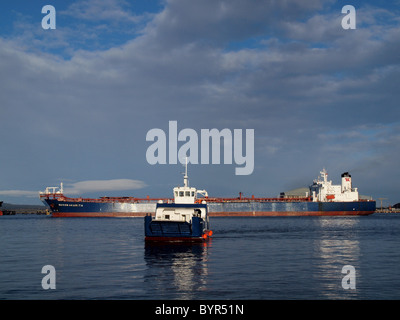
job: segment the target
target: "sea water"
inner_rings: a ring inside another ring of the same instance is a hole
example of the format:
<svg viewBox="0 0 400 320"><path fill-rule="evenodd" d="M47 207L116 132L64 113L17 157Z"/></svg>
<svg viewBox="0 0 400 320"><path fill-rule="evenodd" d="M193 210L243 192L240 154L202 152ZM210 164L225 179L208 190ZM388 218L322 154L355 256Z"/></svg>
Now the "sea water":
<svg viewBox="0 0 400 320"><path fill-rule="evenodd" d="M209 242L200 244L175 244L147 245L144 240L144 218L58 218L36 215L0 216L0 299L128 299L132 300L211 299L247 300L276 299L400 299L400 214L375 214L369 216L349 217L231 217L209 218L214 235ZM43 280L51 275L41 271L44 266L53 266L54 272L54 289L43 287ZM354 270L351 280L344 270L343 266L352 266ZM354 284L353 288L343 285L350 281Z"/></svg>

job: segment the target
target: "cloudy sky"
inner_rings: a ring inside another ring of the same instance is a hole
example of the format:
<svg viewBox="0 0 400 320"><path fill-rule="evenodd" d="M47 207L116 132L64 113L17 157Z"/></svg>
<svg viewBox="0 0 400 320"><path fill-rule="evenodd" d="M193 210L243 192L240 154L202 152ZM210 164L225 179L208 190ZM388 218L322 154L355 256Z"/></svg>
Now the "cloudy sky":
<svg viewBox="0 0 400 320"><path fill-rule="evenodd" d="M189 164L190 183L214 196L237 196L240 191L249 196L276 196L283 191L310 185L324 166L334 183L339 183L341 173L349 170L361 194L386 199L385 203L400 203L400 108L400 1L269 0L207 0L199 1L177 0L81 0L7 1L0 3L0 200L10 203L39 204L38 191L63 182L67 194L89 196L172 196L172 187L182 184L183 167L179 164L148 164L146 152L153 142L146 140L146 134L153 128L162 129L169 138L169 121L177 121L178 132L189 127L200 134L201 129L242 129L245 141L245 129L254 129L254 169L251 175L235 175L235 160L227 164ZM42 29L42 6L52 4L56 10L56 29ZM343 5L353 5L356 10L356 29L342 29Z"/></svg>

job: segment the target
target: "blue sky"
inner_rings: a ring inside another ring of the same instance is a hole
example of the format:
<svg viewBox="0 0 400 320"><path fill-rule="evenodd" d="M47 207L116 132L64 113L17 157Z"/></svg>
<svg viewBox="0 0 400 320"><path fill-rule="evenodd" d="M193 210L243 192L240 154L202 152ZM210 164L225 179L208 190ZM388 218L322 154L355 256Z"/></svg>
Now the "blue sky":
<svg viewBox="0 0 400 320"><path fill-rule="evenodd" d="M216 196L237 196L240 191L249 196L276 196L282 191L309 185L324 166L334 183L339 183L341 173L348 171L353 175L353 184L364 195L387 198L386 203L400 203L400 172L398 168L400 133L399 113L400 53L400 1L335 1L331 0L247 1L189 0L137 1L114 0L35 1L3 1L0 6L0 200L11 203L39 203L37 191L63 182L70 196L170 196L172 187L182 183L182 165L150 165L146 159L146 150L151 144L146 138L147 131L158 127L167 132L169 121L176 120L179 129L255 129L254 171L251 175L235 176L235 164L199 164L189 166L191 184ZM357 29L345 31L341 26L343 5L353 5L356 9ZM41 8L49 3L56 8L56 30L43 30Z"/></svg>

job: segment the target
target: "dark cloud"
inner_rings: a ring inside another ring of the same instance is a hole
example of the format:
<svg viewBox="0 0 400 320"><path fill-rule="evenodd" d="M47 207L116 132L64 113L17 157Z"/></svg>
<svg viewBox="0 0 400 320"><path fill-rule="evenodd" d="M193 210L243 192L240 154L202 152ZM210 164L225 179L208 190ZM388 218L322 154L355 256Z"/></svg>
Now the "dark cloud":
<svg viewBox="0 0 400 320"><path fill-rule="evenodd" d="M55 53L36 46L42 39L33 31L23 47L21 41L29 36L0 39L0 101L3 124L0 130L2 143L9 156L3 156L1 190L26 190L25 184L32 186L32 190L43 189L47 183L66 178L76 181L89 180L136 179L162 190L172 181L180 182L180 170L173 166L150 166L145 160L147 131L153 128L168 129L168 120L178 120L178 128L255 129L255 172L249 177L234 177L234 167L198 166L193 171L193 179L212 194L229 195L238 190L251 194L275 196L296 181L312 182L324 165L334 176L351 169L374 167L374 175L387 176L394 187L398 184L389 172L396 169L393 161L383 160L400 155L397 147L399 124L398 120L399 40L398 20L387 9L365 6L360 8L359 27L355 30L342 30L340 23L342 16L340 10L333 10L331 1L251 1L188 1L170 0L161 11L139 16L123 1L88 1L71 4L70 18L95 23L97 11L104 13L97 17L100 24L114 15L135 27L130 40L109 47L105 44L82 48L71 39L70 27L56 29L59 49L71 40L72 50ZM372 194L381 192L378 186L374 189L360 171L353 183ZM89 37L95 25L91 29L73 31L82 33L82 39ZM116 9L105 13L101 9L105 4ZM395 192L388 187L385 191L394 200ZM208 176L214 177L218 182L209 182ZM16 186L8 186L6 181L14 181ZM13 159L18 159L19 167L14 166ZM71 15L76 9L81 15ZM26 154L27 146L33 153Z"/></svg>
<svg viewBox="0 0 400 320"><path fill-rule="evenodd" d="M146 34L151 35L155 41L165 47L180 45L195 42L205 46L209 45L221 47L232 41L238 41L257 36L280 33L279 28L283 21L301 18L322 7L322 1L314 0L305 2L296 0L282 1L247 1L243 0L225 1L217 1L209 0L198 2L175 0L168 0L165 8L145 29Z"/></svg>

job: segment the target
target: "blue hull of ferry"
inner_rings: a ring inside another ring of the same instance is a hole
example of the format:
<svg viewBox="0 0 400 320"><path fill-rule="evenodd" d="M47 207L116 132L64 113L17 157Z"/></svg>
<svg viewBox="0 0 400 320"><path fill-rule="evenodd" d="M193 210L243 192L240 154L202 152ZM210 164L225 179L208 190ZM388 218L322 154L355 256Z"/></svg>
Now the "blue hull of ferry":
<svg viewBox="0 0 400 320"><path fill-rule="evenodd" d="M202 218L196 217L192 217L191 223L187 222L169 221L159 221L155 220L150 215L145 217L145 240L148 241L201 241L205 240L203 229L204 229L204 222Z"/></svg>

